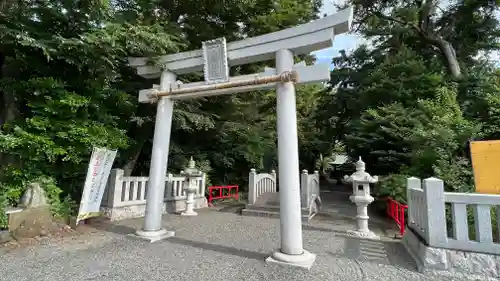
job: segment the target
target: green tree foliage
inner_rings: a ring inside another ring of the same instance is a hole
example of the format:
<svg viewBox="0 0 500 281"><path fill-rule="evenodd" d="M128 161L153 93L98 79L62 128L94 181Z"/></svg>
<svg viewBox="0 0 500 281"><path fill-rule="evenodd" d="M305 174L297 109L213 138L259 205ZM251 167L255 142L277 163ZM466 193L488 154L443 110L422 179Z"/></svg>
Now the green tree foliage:
<svg viewBox="0 0 500 281"><path fill-rule="evenodd" d="M269 0L224 1L198 0L173 1L125 0L104 1L88 0L76 1L64 0L30 1L0 1L0 164L3 168L0 173L0 206L15 204L28 182L43 181L57 212L70 203L59 201L66 195L79 199L88 160L93 146L105 146L119 151L115 166L124 168L126 174L148 174L154 123L155 106L136 103L138 90L150 88L155 81L141 79L127 64L127 58L133 56L156 56L181 51L201 48L201 41L225 36L229 42L310 21L316 17L321 1ZM208 173L212 182L244 184L250 168L271 169L276 163L275 96L271 91L177 102L174 114L169 171L178 172L192 155L201 168ZM313 158L315 131L311 126L311 112L315 111L318 87L309 86L299 89L299 122L302 151L306 157ZM262 63L232 69L233 75L255 72L262 68ZM202 76L196 73L179 78L184 81L201 80Z"/></svg>
<svg viewBox="0 0 500 281"><path fill-rule="evenodd" d="M70 195L78 199L92 146L103 146L125 150L133 140L127 133L128 126L138 114L135 99L127 92L134 88L128 81L134 74L125 65L127 56L135 54L157 54L179 50L180 45L177 37L167 31L164 26L123 23L111 21L112 9L106 1L7 1L1 6L0 15L0 94L2 108L0 116L0 160L2 168L0 187L0 200L4 206L15 204L27 184L32 181L42 182L56 211L62 211L61 196Z"/></svg>
<svg viewBox="0 0 500 281"><path fill-rule="evenodd" d="M391 196L404 202L406 193L403 179L407 176L426 177L435 176L444 180L449 190L469 192L474 190L468 144L469 140L498 139L500 131L498 126L500 89L498 85L498 69L481 55L499 48L500 28L498 20L499 4L495 1L460 1L446 6L440 1L362 1L352 0L347 3L355 7L355 29L371 42L370 46L361 46L350 54L344 53L334 59L335 69L332 73L331 86L320 99L320 106L316 113L317 124L323 128L320 139L344 143L349 154L354 157L362 156L370 172L384 176L381 185L376 189L379 196Z"/></svg>

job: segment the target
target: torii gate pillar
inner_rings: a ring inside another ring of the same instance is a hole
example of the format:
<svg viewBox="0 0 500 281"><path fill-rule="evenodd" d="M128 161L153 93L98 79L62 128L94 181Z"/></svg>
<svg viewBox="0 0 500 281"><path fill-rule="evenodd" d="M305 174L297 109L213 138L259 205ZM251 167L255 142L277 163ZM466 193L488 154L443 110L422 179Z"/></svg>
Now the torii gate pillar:
<svg viewBox="0 0 500 281"><path fill-rule="evenodd" d="M157 112L156 116L152 150L148 186L148 190L146 198L146 202L145 216L143 228L136 232L138 237L146 239L152 242L158 241L175 235L174 231L168 231L162 227L162 218L164 198L166 174L168 161L174 102L174 100L167 98L160 98L157 103ZM160 89L165 90L169 89L171 84L176 83L176 75L168 71L161 72Z"/></svg>
<svg viewBox="0 0 500 281"><path fill-rule="evenodd" d="M295 87L293 82L286 82L284 83L277 83L277 119L279 183L280 187L279 193L280 203L280 222L281 248L275 251L272 256L266 259L266 262L297 266L310 269L316 259L316 255L303 250L301 207L299 170L299 161ZM283 49L276 52L276 72L281 73L287 71L291 71L294 63L294 58L293 53L289 50Z"/></svg>

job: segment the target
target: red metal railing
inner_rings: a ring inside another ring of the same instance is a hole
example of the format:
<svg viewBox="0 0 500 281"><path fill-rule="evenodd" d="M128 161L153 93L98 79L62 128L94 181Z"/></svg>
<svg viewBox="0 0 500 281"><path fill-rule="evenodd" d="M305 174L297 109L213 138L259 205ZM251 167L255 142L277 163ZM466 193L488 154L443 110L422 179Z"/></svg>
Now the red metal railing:
<svg viewBox="0 0 500 281"><path fill-rule="evenodd" d="M400 231L399 235L400 234L402 237L405 231L405 210L409 207L406 205L402 204L397 201L390 198L387 198L387 215L395 221Z"/></svg>
<svg viewBox="0 0 500 281"><path fill-rule="evenodd" d="M209 194L208 197L208 202L209 206L212 205L212 201L218 199L234 198L234 199L238 200L239 196L238 191L239 193L239 187L236 185L231 185L227 186L210 186L208 189ZM224 190L228 190L225 193ZM216 194L214 196L214 190Z"/></svg>

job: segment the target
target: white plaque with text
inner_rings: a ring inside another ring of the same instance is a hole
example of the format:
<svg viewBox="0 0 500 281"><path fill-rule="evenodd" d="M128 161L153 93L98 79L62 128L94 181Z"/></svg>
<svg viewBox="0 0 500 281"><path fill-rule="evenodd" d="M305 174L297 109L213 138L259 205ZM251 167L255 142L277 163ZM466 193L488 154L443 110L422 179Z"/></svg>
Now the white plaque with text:
<svg viewBox="0 0 500 281"><path fill-rule="evenodd" d="M205 80L207 84L229 82L229 70L227 56L227 49L226 42L225 38L218 38L213 40L203 42L204 72Z"/></svg>

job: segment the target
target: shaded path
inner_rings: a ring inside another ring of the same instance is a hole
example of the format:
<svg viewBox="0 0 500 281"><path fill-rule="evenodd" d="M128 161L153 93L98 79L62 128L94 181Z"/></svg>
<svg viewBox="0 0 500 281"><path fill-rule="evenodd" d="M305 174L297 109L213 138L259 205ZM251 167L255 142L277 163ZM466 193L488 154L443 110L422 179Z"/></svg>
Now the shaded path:
<svg viewBox="0 0 500 281"><path fill-rule="evenodd" d="M315 218L315 220L324 221L329 221L335 224L336 221L341 221L347 228L353 228L356 224L356 206L350 201L349 196L353 193L350 186L337 185L331 188L325 187L321 187L321 197L323 204L321 212ZM380 235L383 235L389 237L393 237L398 231L396 224L384 216L381 216L373 211L373 206L369 206L368 210L370 219L369 222L370 229Z"/></svg>

